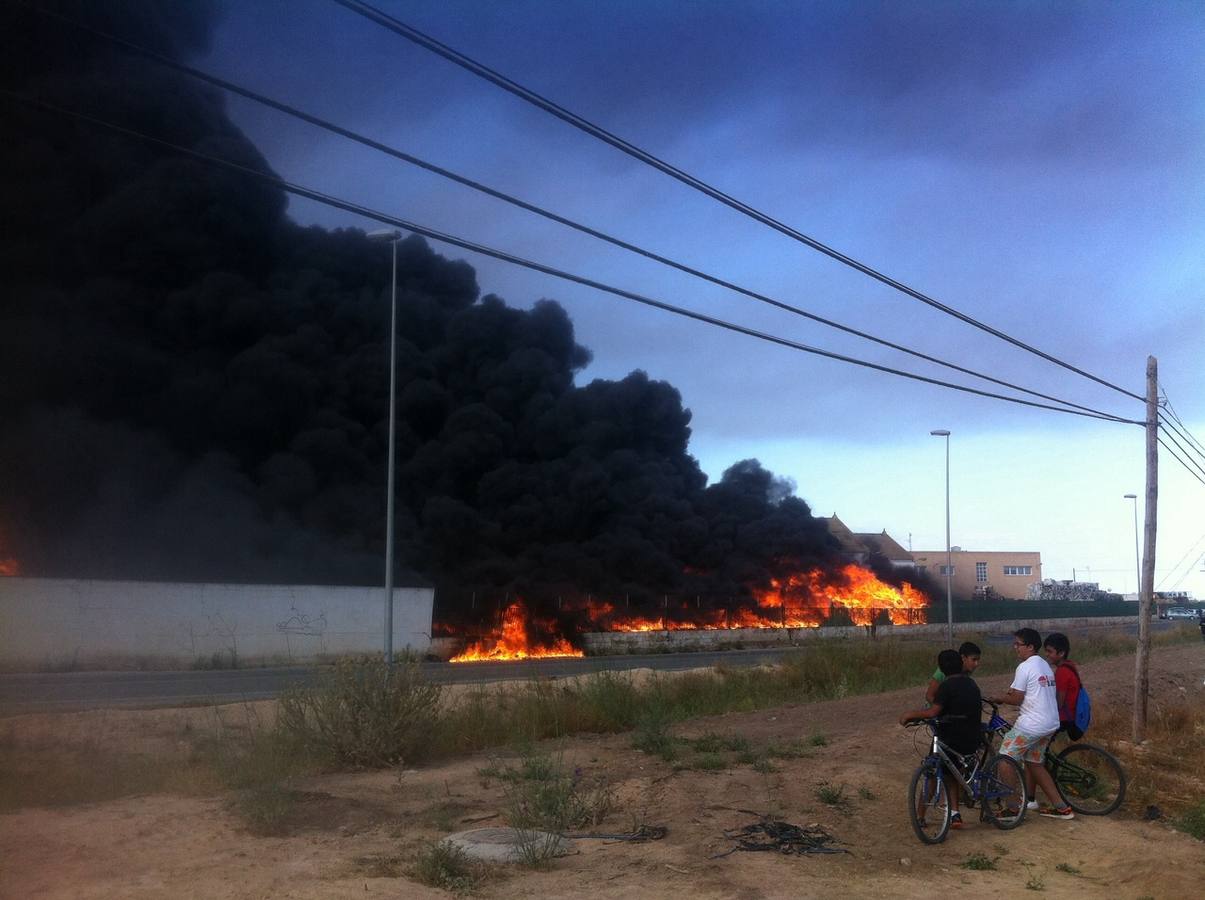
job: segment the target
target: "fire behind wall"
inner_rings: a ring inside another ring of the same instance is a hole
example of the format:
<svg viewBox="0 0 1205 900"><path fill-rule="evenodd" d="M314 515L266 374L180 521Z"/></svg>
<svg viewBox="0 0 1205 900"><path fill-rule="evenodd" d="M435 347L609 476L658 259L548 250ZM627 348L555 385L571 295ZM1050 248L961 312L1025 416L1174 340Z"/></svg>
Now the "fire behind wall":
<svg viewBox="0 0 1205 900"><path fill-rule="evenodd" d="M0 183L7 205L0 227L0 261L7 281L0 311L0 531L4 564L29 576L379 585L383 552L388 251L355 230L329 231L292 222L282 193L156 148L5 102L9 139L0 148ZM831 577L843 565L825 528L787 483L751 460L740 461L710 485L688 450L691 417L675 387L637 370L621 380L587 379L590 352L577 342L570 319L553 299L520 310L479 291L474 270L412 238L400 245L397 540L398 580L415 573L437 585L437 619L447 628L467 630L496 622L470 600L477 593L525 598L533 621L557 617L556 596L619 597L647 619L663 597L722 596L753 614L774 586L814 570ZM267 169L265 160L228 117L223 96L144 60L131 57L15 5L0 6L6 48L0 67L2 86L248 165ZM63 0L54 7L91 24L185 58L206 47L214 20L212 3Z"/></svg>

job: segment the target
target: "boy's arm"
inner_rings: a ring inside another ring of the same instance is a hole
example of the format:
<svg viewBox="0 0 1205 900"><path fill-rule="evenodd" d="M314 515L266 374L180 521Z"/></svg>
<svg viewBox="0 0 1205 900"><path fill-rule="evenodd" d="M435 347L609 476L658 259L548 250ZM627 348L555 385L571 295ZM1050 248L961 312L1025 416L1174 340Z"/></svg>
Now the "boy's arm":
<svg viewBox="0 0 1205 900"><path fill-rule="evenodd" d="M993 698L988 698L989 701L998 705L1004 705L1019 706L1024 702L1025 692L1011 687L1003 695Z"/></svg>
<svg viewBox="0 0 1205 900"><path fill-rule="evenodd" d="M933 705L927 709L923 709L906 712L899 717L899 724L904 725L911 721L920 720L941 715L942 711L942 707L938 705Z"/></svg>
<svg viewBox="0 0 1205 900"><path fill-rule="evenodd" d="M931 678L928 683L925 696L927 702L931 704L933 703L940 683L935 679Z"/></svg>

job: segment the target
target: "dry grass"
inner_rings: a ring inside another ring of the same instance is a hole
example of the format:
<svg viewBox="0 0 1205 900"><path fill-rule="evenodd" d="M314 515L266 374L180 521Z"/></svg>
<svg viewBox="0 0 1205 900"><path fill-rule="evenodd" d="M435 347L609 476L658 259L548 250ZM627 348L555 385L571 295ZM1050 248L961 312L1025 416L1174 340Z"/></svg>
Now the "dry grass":
<svg viewBox="0 0 1205 900"><path fill-rule="evenodd" d="M1153 702L1149 708L1147 742L1136 747L1130 742L1131 730L1130 710L1113 706L1097 715L1085 740L1105 747L1121 761L1130 780L1123 809L1138 816L1144 815L1150 806L1157 806L1164 816L1182 817L1205 802L1205 710L1182 698Z"/></svg>
<svg viewBox="0 0 1205 900"><path fill-rule="evenodd" d="M104 721L80 716L68 721L88 726L67 740L58 726L33 735L0 726L0 809L95 802L148 793L214 794L239 791L252 820L277 821L295 778L329 765L362 765L409 755L395 732L398 718L406 718L408 735L421 734L425 752L435 758L586 732L634 731L635 745L671 761L686 744L668 732L672 724L701 716L881 691L923 682L937 645L911 641L850 642L833 640L778 666L637 677L609 672L560 682L533 682L519 686L475 688L439 702L418 683L403 695L422 695L421 711L436 706L433 718L400 717L391 692L366 692L364 679L350 678L358 704L310 704L291 720L308 728L279 729L270 704L248 705L191 711L174 719L144 748L132 731L120 746L99 744L92 735L104 731ZM1183 701L1153 705L1150 749L1127 748L1128 718L1102 709L1088 739L1117 752L1132 777L1127 807L1140 814L1148 804L1158 804L1169 815L1184 815L1205 799L1205 714ZM826 743L819 733L809 741L761 750L727 743L722 736L702 735L698 752L743 754L736 762L773 770L771 759L805 755ZM309 726L345 722L347 710L390 725L386 729L334 728L341 740L351 733L368 737L347 753L314 755L315 741L286 739L311 736ZM1076 642L1075 657L1082 660L1132 652L1133 638L1113 634ZM993 652L979 671L1011 670L1012 661ZM365 756L361 744L388 752ZM1159 643L1183 642L1184 636L1173 636Z"/></svg>

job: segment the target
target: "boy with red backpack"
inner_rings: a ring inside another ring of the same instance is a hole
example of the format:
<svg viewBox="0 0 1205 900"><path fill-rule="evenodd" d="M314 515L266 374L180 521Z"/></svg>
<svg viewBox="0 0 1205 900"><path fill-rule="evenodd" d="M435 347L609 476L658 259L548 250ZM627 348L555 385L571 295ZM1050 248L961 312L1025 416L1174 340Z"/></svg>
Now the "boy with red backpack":
<svg viewBox="0 0 1205 900"><path fill-rule="evenodd" d="M1065 731L1072 741L1082 738L1090 717L1086 692L1076 664L1069 660L1070 646L1068 637L1061 633L1050 633L1043 643L1043 654L1055 674L1055 684L1060 723L1059 731Z"/></svg>

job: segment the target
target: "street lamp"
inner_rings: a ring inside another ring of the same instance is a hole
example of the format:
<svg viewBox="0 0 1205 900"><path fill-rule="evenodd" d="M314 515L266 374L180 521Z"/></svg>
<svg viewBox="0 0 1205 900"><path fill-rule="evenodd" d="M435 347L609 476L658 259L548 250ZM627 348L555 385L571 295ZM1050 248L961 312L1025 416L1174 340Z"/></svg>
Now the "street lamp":
<svg viewBox="0 0 1205 900"><path fill-rule="evenodd" d="M395 437L396 344L397 253L397 246L402 237L401 232L392 228L369 232L367 236L370 240L391 242L392 248L389 359L389 402L386 503L386 525L384 586L385 592L384 653L387 668L393 664L393 560Z"/></svg>
<svg viewBox="0 0 1205 900"><path fill-rule="evenodd" d="M1139 557L1139 537L1137 517L1137 494L1125 494L1124 499L1134 500L1133 507L1135 546L1136 576L1136 596L1141 600L1141 569Z"/></svg>
<svg viewBox="0 0 1205 900"><path fill-rule="evenodd" d="M945 438L946 458L946 540L947 554L946 577L947 599L947 641L952 647L953 643L952 590L951 584L952 574L952 562L950 528L950 469L949 440L951 431L943 429L937 429L930 432L931 436L940 436Z"/></svg>

